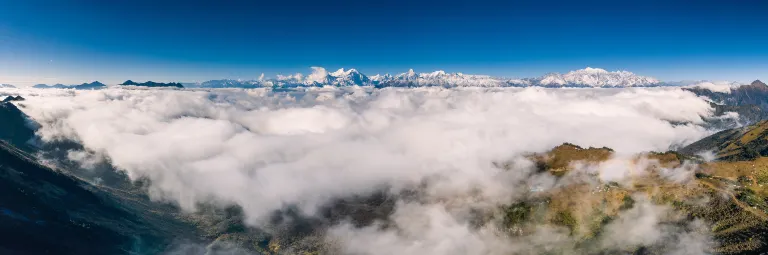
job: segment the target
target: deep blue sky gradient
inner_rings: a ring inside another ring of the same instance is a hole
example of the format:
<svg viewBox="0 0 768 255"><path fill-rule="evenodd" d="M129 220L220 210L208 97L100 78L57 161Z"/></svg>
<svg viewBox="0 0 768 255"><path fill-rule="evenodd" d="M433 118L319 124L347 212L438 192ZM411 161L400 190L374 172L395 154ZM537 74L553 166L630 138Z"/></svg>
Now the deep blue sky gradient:
<svg viewBox="0 0 768 255"><path fill-rule="evenodd" d="M548 72L563 72L588 66L616 70L627 70L665 80L701 79L750 81L757 78L768 79L768 1L482 1L377 1L373 0L341 1L257 1L222 0L218 1L80 0L0 0L0 82L27 84L42 82L77 83L94 80L116 83L127 79L165 81L198 81L223 78L255 78L262 74L308 72L310 66L321 66L334 70L341 67L356 68L365 73L401 73L412 67L418 72L441 70L512 77L538 76Z"/></svg>

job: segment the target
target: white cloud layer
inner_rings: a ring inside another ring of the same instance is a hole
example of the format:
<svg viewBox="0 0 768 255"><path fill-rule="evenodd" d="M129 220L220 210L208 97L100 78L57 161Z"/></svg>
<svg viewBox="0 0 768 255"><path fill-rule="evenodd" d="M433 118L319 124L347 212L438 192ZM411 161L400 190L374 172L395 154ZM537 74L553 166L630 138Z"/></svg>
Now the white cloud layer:
<svg viewBox="0 0 768 255"><path fill-rule="evenodd" d="M742 84L732 82L722 81L706 81L686 86L687 87L696 88L700 88L709 90L713 92L731 93L732 89L738 88Z"/></svg>
<svg viewBox="0 0 768 255"><path fill-rule="evenodd" d="M435 203L398 205L393 221L412 221L414 229L394 234L339 225L332 233L383 247L397 245L390 253L361 252L362 248L350 243L344 250L359 254L498 254L514 248L497 240L492 230L470 230L455 210L510 201L518 191L517 183L530 176L523 165L516 171L503 171L493 166L492 162L507 161L527 152L541 152L567 141L582 146L611 147L621 156L651 150L664 151L673 146L694 141L710 133L702 127L702 116L711 116L712 111L707 102L691 93L674 88L634 89L463 89L420 88L406 89L362 90L311 89L305 92L276 93L266 90L222 90L204 91L107 89L95 91L31 90L17 92L27 98L25 112L42 124L39 134L46 140L67 138L79 141L89 150L109 158L113 164L134 179L146 176L152 180L151 197L177 202L185 209L194 210L196 202L222 201L242 205L249 224L260 225L272 211L296 204L308 214L334 197L369 193L386 186L394 191L430 180L425 192ZM625 173L600 172L610 179L621 178ZM70 158L94 159L75 152ZM668 121L689 123L672 125Z"/></svg>

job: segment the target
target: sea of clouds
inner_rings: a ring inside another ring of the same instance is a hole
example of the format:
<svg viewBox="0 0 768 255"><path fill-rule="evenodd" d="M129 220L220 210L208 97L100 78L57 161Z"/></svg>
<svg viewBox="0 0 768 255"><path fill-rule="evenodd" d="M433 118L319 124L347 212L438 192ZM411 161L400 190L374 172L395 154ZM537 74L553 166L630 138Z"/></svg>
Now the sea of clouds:
<svg viewBox="0 0 768 255"><path fill-rule="evenodd" d="M704 118L712 117L713 110L705 100L678 88L576 89L515 88L493 89L415 88L411 89L316 88L299 91L277 92L266 89L240 90L148 90L108 89L91 91L22 89L2 92L19 94L26 98L21 109L40 125L38 132L43 141L72 140L82 144L86 150L70 152L70 159L82 162L85 167L105 159L132 179L148 178L152 182L149 191L152 198L176 203L185 210L194 211L199 203L242 206L246 223L254 227L264 226L273 212L295 205L305 215L314 215L319 208L336 198L369 194L383 190L393 194L419 186L423 198L398 201L390 218L396 228L384 228L376 225L359 227L344 223L330 228L325 236L338 245L338 252L348 254L536 254L562 248L570 240L562 230L543 227L534 235L511 239L490 226L478 228L469 223L468 210L478 208L488 208L515 201L533 184L547 188L558 185L553 178L534 173L532 164L521 157L526 153L546 151L565 142L585 147L609 147L615 150L618 159L645 151L666 151L700 139L714 132L703 127ZM635 208L626 212L606 230L633 233L626 238L615 237L600 244L615 249L628 245L649 245L676 240L667 253L699 254L708 247L710 239L692 227L681 228L663 225L670 209L639 199ZM599 167L597 177L612 181L620 180L635 170L610 161L605 167ZM516 162L510 171L497 167L493 162Z"/></svg>

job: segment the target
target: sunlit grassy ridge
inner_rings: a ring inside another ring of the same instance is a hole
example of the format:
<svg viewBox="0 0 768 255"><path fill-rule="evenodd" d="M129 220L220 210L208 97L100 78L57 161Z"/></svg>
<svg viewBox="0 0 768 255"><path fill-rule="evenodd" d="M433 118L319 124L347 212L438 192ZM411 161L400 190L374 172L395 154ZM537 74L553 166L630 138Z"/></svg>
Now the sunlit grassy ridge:
<svg viewBox="0 0 768 255"><path fill-rule="evenodd" d="M745 160L752 160L760 156L764 156L768 155L768 126L768 120L763 120L753 125L741 128L725 130L696 142L682 149L681 152L691 154L703 152L712 152L718 160L732 161Z"/></svg>
<svg viewBox="0 0 768 255"><path fill-rule="evenodd" d="M585 181L581 182L573 181L561 183L569 183L533 196L529 201L502 207L503 223L510 231L521 234L525 228L545 224L564 227L577 242L576 247L586 253L596 252L600 249L595 244L600 239L606 225L617 218L620 213L633 207L637 198L648 198L653 204L671 207L670 221L687 222L700 219L710 226L711 234L717 243L711 252L730 254L749 253L766 250L765 234L768 223L766 200L767 191L762 186L768 179L768 158L760 157L753 161L719 162L704 163L700 165L689 163L696 178L683 182L665 177L663 169L685 168L686 161L700 163L700 159L675 152L655 153L636 155L633 161L638 164L646 160L644 173L622 183ZM583 148L570 144L563 144L546 153L529 156L542 171L546 171L563 180L577 176L580 166L603 163L613 157L613 151L607 148ZM746 144L753 142L765 134L766 128L754 128L744 132L745 136L734 137ZM654 247L626 247L626 252L630 252Z"/></svg>
<svg viewBox="0 0 768 255"><path fill-rule="evenodd" d="M607 160L612 155L613 150L606 148L583 148L569 143L565 143L552 149L551 151L545 154L535 154L530 156L540 170L546 170L556 176L561 176L571 169L574 162L593 163L598 163Z"/></svg>

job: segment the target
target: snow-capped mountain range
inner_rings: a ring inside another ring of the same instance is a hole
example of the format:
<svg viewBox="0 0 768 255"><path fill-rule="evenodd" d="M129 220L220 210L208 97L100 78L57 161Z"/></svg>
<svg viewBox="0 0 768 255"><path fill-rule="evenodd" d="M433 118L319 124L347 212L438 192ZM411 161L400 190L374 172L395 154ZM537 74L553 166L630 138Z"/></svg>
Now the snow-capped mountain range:
<svg viewBox="0 0 768 255"><path fill-rule="evenodd" d="M278 75L273 79L265 79L263 75L258 80L213 80L200 83L186 83L184 87L213 88L237 88L331 86L337 87L360 86L391 87L418 87L429 86L452 87L524 87L531 86L554 87L641 87L662 86L666 84L652 77L641 76L627 71L609 71L598 68L588 68L572 71L564 74L556 73L547 74L541 77L516 79L458 73L449 73L442 71L436 71L428 73L417 73L412 69L407 72L395 75L388 74L368 76L355 69L340 69L332 73L321 67L312 67L312 72L306 75L299 73L291 75Z"/></svg>
<svg viewBox="0 0 768 255"><path fill-rule="evenodd" d="M603 69L586 67L588 68L569 72L565 74L552 73L545 75L537 80L537 83L542 86L552 86L557 87L579 85L591 87L618 87L657 86L662 82L652 77L640 76L628 71L618 71L610 72Z"/></svg>

